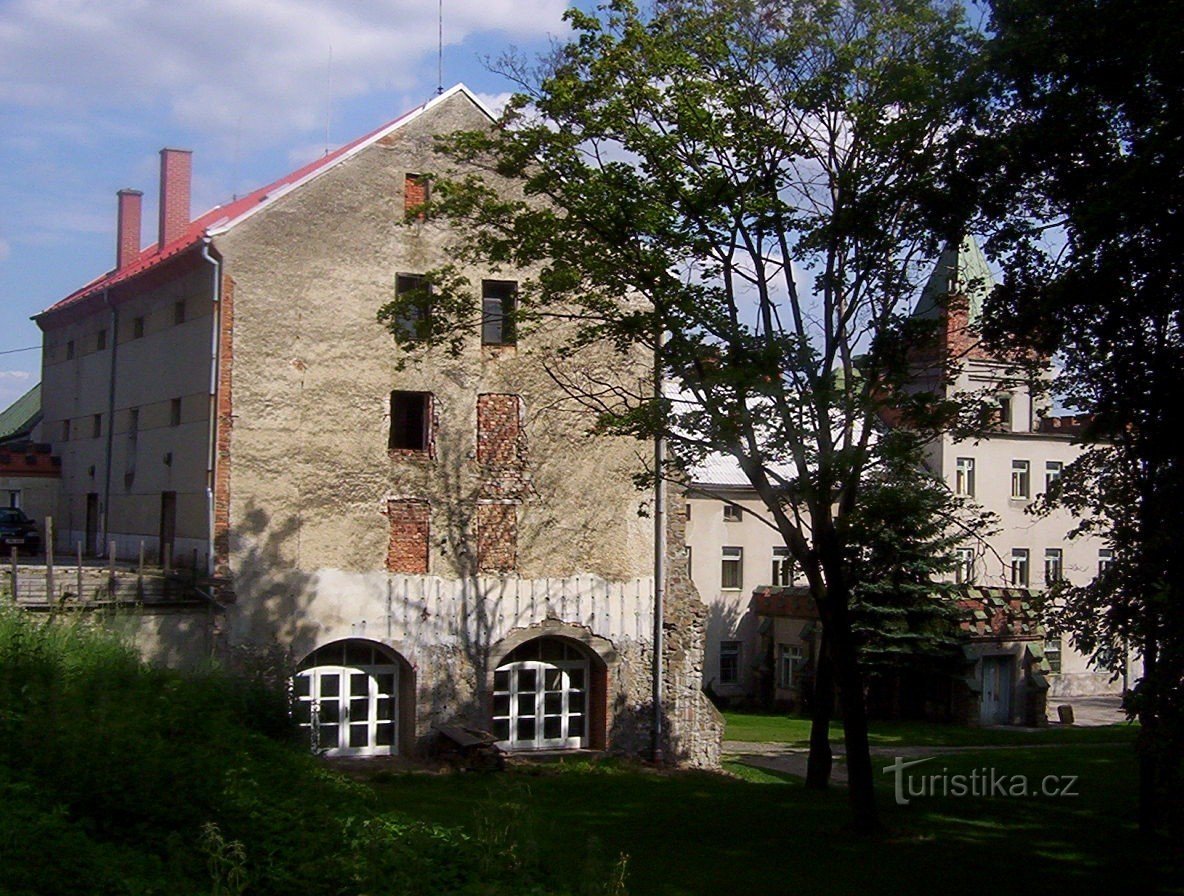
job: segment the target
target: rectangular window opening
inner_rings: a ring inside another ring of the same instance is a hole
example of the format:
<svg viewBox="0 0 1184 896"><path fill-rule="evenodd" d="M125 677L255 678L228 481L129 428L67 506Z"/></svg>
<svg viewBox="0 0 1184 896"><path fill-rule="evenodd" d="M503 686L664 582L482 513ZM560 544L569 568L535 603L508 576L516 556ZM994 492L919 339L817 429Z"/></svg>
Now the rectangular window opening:
<svg viewBox="0 0 1184 896"><path fill-rule="evenodd" d="M737 684L739 679L741 648L741 641L721 641L719 656L719 684Z"/></svg>
<svg viewBox="0 0 1184 896"><path fill-rule="evenodd" d="M176 427L181 424L182 406L182 402L181 398L175 398L170 401L170 411L169 426Z"/></svg>
<svg viewBox="0 0 1184 896"><path fill-rule="evenodd" d="M971 458L961 457L956 460L955 494L959 496L973 497L975 493L975 460Z"/></svg>
<svg viewBox="0 0 1184 896"><path fill-rule="evenodd" d="M742 575L743 553L742 547L726 546L722 548L721 577L721 588L725 590L742 590Z"/></svg>
<svg viewBox="0 0 1184 896"><path fill-rule="evenodd" d="M430 436L431 393L423 392L391 391L390 396L390 427L388 445L389 450L422 451L429 450Z"/></svg>
<svg viewBox="0 0 1184 896"><path fill-rule="evenodd" d="M772 585L778 587L787 587L794 585L794 563L789 547L774 547L772 562Z"/></svg>
<svg viewBox="0 0 1184 896"><path fill-rule="evenodd" d="M955 577L956 583L963 584L970 584L974 582L975 578L975 552L973 548L959 548L956 555L957 563L955 571Z"/></svg>
<svg viewBox="0 0 1184 896"><path fill-rule="evenodd" d="M732 504L723 504L723 517L726 522L737 522L742 520L742 510L739 506Z"/></svg>
<svg viewBox="0 0 1184 896"><path fill-rule="evenodd" d="M482 285L482 344L487 345L514 345L516 341L516 330L514 322L514 316L516 308L517 282L511 281L483 280Z"/></svg>
<svg viewBox="0 0 1184 896"><path fill-rule="evenodd" d="M96 351L100 351L105 350L107 339L107 329L100 329L96 335Z"/></svg>
<svg viewBox="0 0 1184 896"><path fill-rule="evenodd" d="M97 438L101 437L102 431L102 414L94 414L92 418L92 437Z"/></svg>
<svg viewBox="0 0 1184 896"><path fill-rule="evenodd" d="M1015 587L1027 587L1029 583L1029 549L1012 549L1011 557L1010 584Z"/></svg>
<svg viewBox="0 0 1184 896"><path fill-rule="evenodd" d="M174 303L173 318L174 325L178 325L184 323L186 319L186 304L184 300Z"/></svg>
<svg viewBox="0 0 1184 896"><path fill-rule="evenodd" d="M1030 462L1025 460L1012 460L1011 499L1026 499L1030 497Z"/></svg>
<svg viewBox="0 0 1184 896"><path fill-rule="evenodd" d="M1051 585L1062 580L1063 576L1063 550L1059 548L1050 548L1045 550L1045 583Z"/></svg>

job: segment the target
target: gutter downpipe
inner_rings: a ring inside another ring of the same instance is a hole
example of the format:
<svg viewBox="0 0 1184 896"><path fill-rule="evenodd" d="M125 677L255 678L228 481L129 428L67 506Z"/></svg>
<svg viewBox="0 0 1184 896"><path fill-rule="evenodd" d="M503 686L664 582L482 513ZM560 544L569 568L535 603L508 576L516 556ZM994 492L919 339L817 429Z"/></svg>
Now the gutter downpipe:
<svg viewBox="0 0 1184 896"><path fill-rule="evenodd" d="M118 311L110 299L108 286L103 289L103 300L110 312L111 350L107 410L107 422L102 519L102 542L95 555L107 557L109 544L111 479L113 463L113 447L115 420L117 357L119 338L118 324L119 320ZM95 545L88 545L89 550L95 550Z"/></svg>
<svg viewBox="0 0 1184 896"><path fill-rule="evenodd" d="M664 469L666 458L666 441L660 430L654 442L655 487L654 500L654 603L652 694L653 715L652 728L652 758L657 765L664 761L663 743L664 731L663 679L664 629L664 602L666 587L666 485L664 477ZM661 355L665 339L665 332L660 330L654 354L654 386L656 399L661 402L663 394L662 387L663 383Z"/></svg>
<svg viewBox="0 0 1184 896"><path fill-rule="evenodd" d="M212 296L213 307L210 364L209 405L209 436L207 450L207 485L206 490L208 531L207 576L215 573L215 512L216 452L218 421L218 377L220 365L220 339L222 260L211 255L212 241L209 236L204 236L201 257L211 264L213 273Z"/></svg>

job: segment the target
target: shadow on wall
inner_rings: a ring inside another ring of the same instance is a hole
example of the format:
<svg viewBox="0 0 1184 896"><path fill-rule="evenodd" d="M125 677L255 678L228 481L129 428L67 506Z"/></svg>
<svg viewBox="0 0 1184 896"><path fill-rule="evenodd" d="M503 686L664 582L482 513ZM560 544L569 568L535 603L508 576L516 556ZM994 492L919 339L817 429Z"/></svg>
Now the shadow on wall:
<svg viewBox="0 0 1184 896"><path fill-rule="evenodd" d="M704 628L704 656L702 688L716 705L723 706L761 700L766 696L771 701L773 683L769 658L758 651L756 633L760 621L749 606L719 602L707 603L707 616ZM723 641L738 640L742 646L736 667L737 679L736 685L720 682L720 646ZM742 687L744 695L737 693Z"/></svg>

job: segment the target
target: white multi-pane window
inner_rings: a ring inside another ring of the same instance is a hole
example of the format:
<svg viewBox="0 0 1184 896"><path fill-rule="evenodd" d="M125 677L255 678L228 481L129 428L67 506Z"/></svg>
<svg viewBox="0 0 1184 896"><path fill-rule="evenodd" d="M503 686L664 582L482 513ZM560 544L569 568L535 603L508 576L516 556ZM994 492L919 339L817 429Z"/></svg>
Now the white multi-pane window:
<svg viewBox="0 0 1184 896"><path fill-rule="evenodd" d="M1049 548L1045 550L1044 568L1045 576L1045 583L1050 585L1063 579L1063 550L1059 548Z"/></svg>
<svg viewBox="0 0 1184 896"><path fill-rule="evenodd" d="M975 459L966 457L959 457L956 461L955 484L955 495L973 497L975 493Z"/></svg>
<svg viewBox="0 0 1184 896"><path fill-rule="evenodd" d="M743 563L743 548L735 546L726 546L722 548L721 573L721 588L725 590L741 590L743 581L742 569Z"/></svg>
<svg viewBox="0 0 1184 896"><path fill-rule="evenodd" d="M1029 583L1029 550L1025 548L1013 548L1011 554L1010 584L1016 587L1027 587Z"/></svg>
<svg viewBox="0 0 1184 896"><path fill-rule="evenodd" d="M777 667L778 687L785 689L793 689L796 685L798 672L803 662L803 651L801 646L778 644L778 663Z"/></svg>
<svg viewBox="0 0 1184 896"><path fill-rule="evenodd" d="M788 547L773 547L772 552L772 585L780 587L792 586L794 580L794 569L792 556Z"/></svg>
<svg viewBox="0 0 1184 896"><path fill-rule="evenodd" d="M1030 462L1026 460L1013 460L1011 470L1011 498L1016 499L1026 499L1030 497Z"/></svg>
<svg viewBox="0 0 1184 896"><path fill-rule="evenodd" d="M1047 461L1045 465L1045 492L1049 491L1053 485L1061 476L1064 464L1060 461Z"/></svg>
<svg viewBox="0 0 1184 896"><path fill-rule="evenodd" d="M726 522L737 522L742 520L742 510L738 505L725 503L723 506L723 517Z"/></svg>
<svg viewBox="0 0 1184 896"><path fill-rule="evenodd" d="M495 669L493 697L493 732L501 748L511 750L532 750L566 748L581 748L587 746L590 673L589 659L582 649L573 644L553 638L540 638L518 647Z"/></svg>
<svg viewBox="0 0 1184 896"><path fill-rule="evenodd" d="M335 642L317 650L303 662L293 680L294 712L298 726L306 733L313 750L330 756L373 755L389 754L397 750L396 731L398 680L398 665L373 644L359 641Z"/></svg>
<svg viewBox="0 0 1184 896"><path fill-rule="evenodd" d="M958 584L966 584L973 583L975 579L975 552L973 548L958 548L956 556L957 564L955 570L955 579Z"/></svg>
<svg viewBox="0 0 1184 896"><path fill-rule="evenodd" d="M719 655L719 674L718 679L720 684L739 684L739 678L741 647L741 641L721 641Z"/></svg>

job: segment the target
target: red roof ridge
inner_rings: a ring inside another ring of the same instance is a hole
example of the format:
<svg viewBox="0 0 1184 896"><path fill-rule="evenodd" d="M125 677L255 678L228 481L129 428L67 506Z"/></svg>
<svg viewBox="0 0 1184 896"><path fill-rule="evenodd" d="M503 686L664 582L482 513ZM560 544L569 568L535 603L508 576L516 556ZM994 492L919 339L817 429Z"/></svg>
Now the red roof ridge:
<svg viewBox="0 0 1184 896"><path fill-rule="evenodd" d="M192 220L180 237L162 247L155 243L141 250L135 261L120 269L113 269L93 279L75 291L33 317L37 321L73 305L103 289L122 283L192 248L208 237L225 232L266 205L328 170L341 161L458 93L464 94L492 120L496 117L465 84L459 84L368 133L302 166L273 182L227 203L216 206Z"/></svg>

